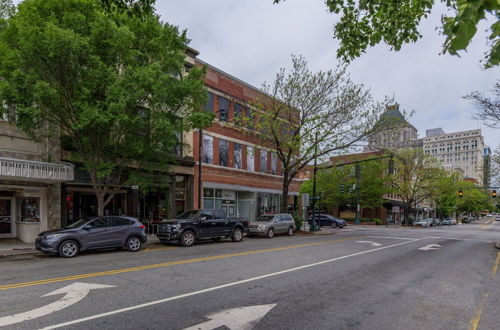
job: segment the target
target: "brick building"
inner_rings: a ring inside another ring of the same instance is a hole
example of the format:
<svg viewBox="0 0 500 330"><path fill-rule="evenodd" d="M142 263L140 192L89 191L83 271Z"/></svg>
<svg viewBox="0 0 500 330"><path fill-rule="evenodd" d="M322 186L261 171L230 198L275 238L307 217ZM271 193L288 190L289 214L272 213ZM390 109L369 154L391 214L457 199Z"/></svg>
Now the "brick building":
<svg viewBox="0 0 500 330"><path fill-rule="evenodd" d="M282 170L280 162L270 143L268 147L264 145L262 139L253 129L250 121L246 127L241 127L237 118L242 115L251 118L255 118L259 111L250 105L261 93L258 89L202 61L197 59L197 65L204 65L208 70L204 81L208 91L208 100L205 110L216 112L216 118L213 125L203 131L202 163L203 207L208 208L222 208L231 216L246 217L252 219L263 213L279 212L282 195ZM291 209L297 206L297 200L301 179L296 179L291 185L287 203ZM194 132L192 136L192 143L195 160L199 161L199 132ZM195 171L195 180L194 199L196 208L198 197L198 162Z"/></svg>

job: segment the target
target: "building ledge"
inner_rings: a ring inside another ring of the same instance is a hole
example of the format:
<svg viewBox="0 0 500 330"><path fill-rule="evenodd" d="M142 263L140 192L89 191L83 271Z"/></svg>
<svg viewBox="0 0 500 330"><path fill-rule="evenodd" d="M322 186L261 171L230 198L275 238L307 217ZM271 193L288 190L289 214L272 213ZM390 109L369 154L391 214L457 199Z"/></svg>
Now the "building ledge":
<svg viewBox="0 0 500 330"><path fill-rule="evenodd" d="M0 157L0 179L26 181L52 183L58 182L73 181L74 179L74 167L71 165L42 162Z"/></svg>

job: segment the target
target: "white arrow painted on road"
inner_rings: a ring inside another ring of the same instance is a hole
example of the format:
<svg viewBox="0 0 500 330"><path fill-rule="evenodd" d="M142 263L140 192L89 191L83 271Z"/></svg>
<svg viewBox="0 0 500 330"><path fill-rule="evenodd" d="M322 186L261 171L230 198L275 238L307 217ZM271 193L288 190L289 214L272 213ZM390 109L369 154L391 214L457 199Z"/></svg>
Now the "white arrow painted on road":
<svg viewBox="0 0 500 330"><path fill-rule="evenodd" d="M364 243L371 244L371 246L376 247L381 246L382 244L370 241L355 241L358 243Z"/></svg>
<svg viewBox="0 0 500 330"><path fill-rule="evenodd" d="M276 304L269 304L267 305L260 305L236 308L226 310L207 316L210 320L185 329L183 330L210 330L224 326L230 329L235 329L248 330L253 328L270 310L276 306Z"/></svg>
<svg viewBox="0 0 500 330"><path fill-rule="evenodd" d="M442 246L438 244L430 244L428 245L427 245L418 249L419 250L426 251L431 250L435 250L441 248L442 248Z"/></svg>
<svg viewBox="0 0 500 330"><path fill-rule="evenodd" d="M42 307L22 313L11 315L0 318L0 327L33 319L50 314L70 306L78 302L84 298L89 294L90 290L97 289L110 288L115 286L76 282L71 284L42 296L43 297L64 294L66 295L54 302Z"/></svg>

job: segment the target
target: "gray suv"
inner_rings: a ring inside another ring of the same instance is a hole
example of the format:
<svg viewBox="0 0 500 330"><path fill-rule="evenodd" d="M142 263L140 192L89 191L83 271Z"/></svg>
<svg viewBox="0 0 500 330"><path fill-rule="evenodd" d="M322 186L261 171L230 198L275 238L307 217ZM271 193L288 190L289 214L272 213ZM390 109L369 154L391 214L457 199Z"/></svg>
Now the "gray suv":
<svg viewBox="0 0 500 330"><path fill-rule="evenodd" d="M248 236L261 235L270 238L274 237L275 234L285 233L291 236L294 234L295 226L295 222L293 218L290 214L273 214L269 215L261 215L254 221L249 224Z"/></svg>
<svg viewBox="0 0 500 330"><path fill-rule="evenodd" d="M144 225L134 218L121 216L99 216L82 219L62 229L48 231L42 232L37 236L35 244L36 249L49 254L58 254L62 257L69 258L77 256L80 251L104 248L127 248L130 252L135 252L141 249L142 244L146 242L147 238Z"/></svg>

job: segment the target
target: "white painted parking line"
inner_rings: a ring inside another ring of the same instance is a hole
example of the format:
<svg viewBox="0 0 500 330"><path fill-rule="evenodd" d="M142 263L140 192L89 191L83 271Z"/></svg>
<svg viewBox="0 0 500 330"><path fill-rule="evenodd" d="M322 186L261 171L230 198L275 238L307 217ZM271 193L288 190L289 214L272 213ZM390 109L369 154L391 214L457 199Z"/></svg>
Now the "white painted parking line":
<svg viewBox="0 0 500 330"><path fill-rule="evenodd" d="M441 248L442 248L442 246L438 244L430 244L425 246L424 246L420 248L417 249L423 251L435 250Z"/></svg>
<svg viewBox="0 0 500 330"><path fill-rule="evenodd" d="M355 253L322 261L271 273L225 284L192 292L158 300L146 303L120 309L79 319L46 327L41 330L55 329L96 319L109 316L134 310L155 305L180 299L225 288L262 279L276 276L287 273L309 268L324 264L325 264L348 258L365 254L403 245L426 239L426 238L414 239L416 240L402 242L365 251Z"/></svg>
<svg viewBox="0 0 500 330"><path fill-rule="evenodd" d="M376 247L383 245L380 243L368 241L355 241L358 243L370 244L371 246Z"/></svg>

